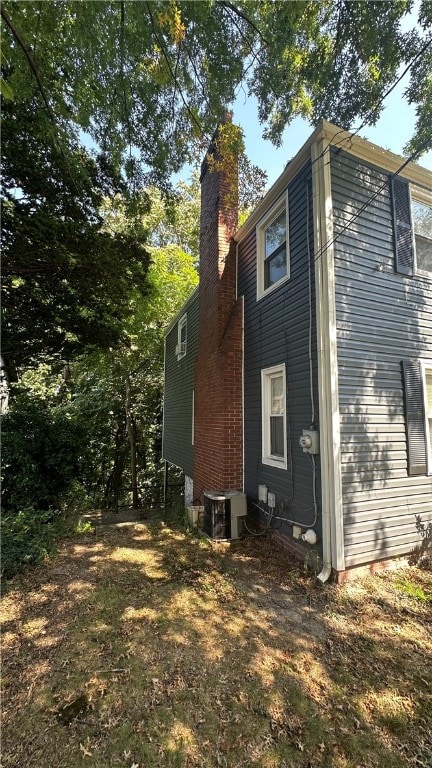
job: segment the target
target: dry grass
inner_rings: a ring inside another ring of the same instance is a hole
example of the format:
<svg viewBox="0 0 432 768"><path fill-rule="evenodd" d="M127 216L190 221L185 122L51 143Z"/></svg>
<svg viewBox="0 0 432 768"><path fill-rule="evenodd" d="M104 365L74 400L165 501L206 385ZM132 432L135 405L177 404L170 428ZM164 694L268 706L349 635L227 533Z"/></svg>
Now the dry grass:
<svg viewBox="0 0 432 768"><path fill-rule="evenodd" d="M64 542L56 558L14 580L3 602L3 768L57 768L98 767L237 768L391 768L432 765L431 706L431 635L432 575L416 569L404 569L342 587L320 586L267 540L259 539L212 547L208 543L165 526L144 524L98 529L96 535Z"/></svg>

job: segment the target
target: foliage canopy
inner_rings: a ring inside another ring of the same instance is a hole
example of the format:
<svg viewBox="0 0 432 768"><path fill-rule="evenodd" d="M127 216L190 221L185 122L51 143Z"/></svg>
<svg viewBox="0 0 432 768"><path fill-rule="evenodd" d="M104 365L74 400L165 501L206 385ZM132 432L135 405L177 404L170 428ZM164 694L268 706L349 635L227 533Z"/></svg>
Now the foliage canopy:
<svg viewBox="0 0 432 768"><path fill-rule="evenodd" d="M418 121L410 149L428 148L432 143L430 135L432 46L431 41L432 10L430 0L419 0L417 26L406 32L401 24L413 10L413 0L370 1L334 0L286 2L279 0L203 0L195 2L181 0L70 2L36 0L31 3L4 2L2 9L4 24L4 79L18 103L37 96L56 131L85 132L117 163L123 162L132 181L161 184L188 159L198 146L201 155L224 108L232 103L241 86L258 98L260 120L268 137L278 144L285 126L298 114L315 123L322 116L350 129L356 119L373 124L381 112L384 95L397 78L401 65L411 70L406 99L417 106Z"/></svg>
<svg viewBox="0 0 432 768"><path fill-rule="evenodd" d="M64 360L90 347L107 348L116 343L121 336L123 319L130 313L130 295L132 288L144 295L147 290L148 253L133 232L112 232L107 229L101 211L104 199L126 191L120 176L103 155L94 160L75 140L60 145L44 133L44 120L38 121L39 112L9 102L3 110L2 234L3 276L3 356L17 367L31 364L43 357L61 356Z"/></svg>

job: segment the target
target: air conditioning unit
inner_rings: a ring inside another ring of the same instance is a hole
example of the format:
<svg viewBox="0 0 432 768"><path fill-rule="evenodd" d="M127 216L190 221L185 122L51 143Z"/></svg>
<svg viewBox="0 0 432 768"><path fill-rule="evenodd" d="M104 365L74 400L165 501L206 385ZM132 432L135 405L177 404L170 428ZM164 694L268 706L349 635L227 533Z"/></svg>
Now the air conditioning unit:
<svg viewBox="0 0 432 768"><path fill-rule="evenodd" d="M215 540L223 540L238 539L242 531L242 525L241 518L245 517L247 513L246 495L240 492L227 490L229 491L209 491L204 493L204 521L203 530L209 537Z"/></svg>
<svg viewBox="0 0 432 768"><path fill-rule="evenodd" d="M175 348L175 353L177 356L184 355L186 352L186 342L180 342L182 343L178 343Z"/></svg>

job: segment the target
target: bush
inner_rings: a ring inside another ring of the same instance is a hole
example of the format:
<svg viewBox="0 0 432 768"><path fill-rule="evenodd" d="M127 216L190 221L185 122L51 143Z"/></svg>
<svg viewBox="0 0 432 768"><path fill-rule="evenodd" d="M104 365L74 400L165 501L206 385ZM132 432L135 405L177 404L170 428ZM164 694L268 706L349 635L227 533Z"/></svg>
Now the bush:
<svg viewBox="0 0 432 768"><path fill-rule="evenodd" d="M30 509L47 510L59 507L62 496L79 473L79 461L82 439L82 430L77 420L72 417L65 408L49 406L44 400L20 393L13 401L11 411L2 417L2 500L3 508L7 515Z"/></svg>
<svg viewBox="0 0 432 768"><path fill-rule="evenodd" d="M40 512L30 507L15 514L4 516L1 521L1 568L3 577L10 578L20 571L26 564L34 564L41 561L49 554L54 554L56 540L62 527L63 517L60 512Z"/></svg>

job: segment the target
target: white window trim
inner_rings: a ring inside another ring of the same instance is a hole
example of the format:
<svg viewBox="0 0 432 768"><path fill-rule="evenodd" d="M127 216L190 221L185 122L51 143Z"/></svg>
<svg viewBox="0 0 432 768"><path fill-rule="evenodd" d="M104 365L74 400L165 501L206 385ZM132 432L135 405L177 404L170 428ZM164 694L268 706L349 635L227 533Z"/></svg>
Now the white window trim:
<svg viewBox="0 0 432 768"><path fill-rule="evenodd" d="M177 342L176 351L177 361L181 360L186 355L187 347L187 312L178 320L177 331L178 329L177 338ZM186 340L182 345L181 338L181 332L184 327L186 327Z"/></svg>
<svg viewBox="0 0 432 768"><path fill-rule="evenodd" d="M262 463L271 466L287 470L287 418L286 375L285 363L277 365L267 368L261 370L261 392L262 414ZM280 457L270 456L270 388L269 383L272 376L282 374L283 378L284 405L283 422L284 446L284 456Z"/></svg>
<svg viewBox="0 0 432 768"><path fill-rule="evenodd" d="M191 429L191 443L193 447L194 445L195 433L195 413L194 415L195 407L195 390L192 390L192 417L191 422L192 420Z"/></svg>
<svg viewBox="0 0 432 768"><path fill-rule="evenodd" d="M417 202L428 207L432 207L430 192L415 186L409 184L410 200L410 206L412 225L412 235L414 254L414 260L415 274L428 277L432 277L432 271L424 270L418 268L417 263L416 240L415 236L414 221L412 215L412 203Z"/></svg>
<svg viewBox="0 0 432 768"><path fill-rule="evenodd" d="M425 422L426 451L427 455L427 474L432 476L432 448L430 436L428 420L426 379L426 372L432 372L432 360L421 361L422 381L423 403Z"/></svg>
<svg viewBox="0 0 432 768"><path fill-rule="evenodd" d="M290 278L290 262L289 239L289 217L288 192L286 192L272 207L260 221L256 226L257 275L257 301L277 289ZM265 231L272 222L281 212L285 208L286 214L286 249L287 271L286 275L272 285L265 289L264 284L265 239Z"/></svg>

